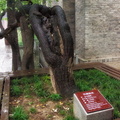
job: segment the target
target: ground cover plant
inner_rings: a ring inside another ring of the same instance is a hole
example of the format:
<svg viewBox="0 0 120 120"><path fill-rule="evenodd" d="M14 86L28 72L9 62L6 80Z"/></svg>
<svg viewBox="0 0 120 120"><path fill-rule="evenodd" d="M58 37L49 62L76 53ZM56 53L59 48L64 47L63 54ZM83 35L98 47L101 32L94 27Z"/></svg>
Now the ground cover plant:
<svg viewBox="0 0 120 120"><path fill-rule="evenodd" d="M94 89L96 89L100 90L100 91L104 96L112 105L114 108L114 118L116 118L120 117L120 90L119 92L120 86L120 81L107 75L104 73L95 69L90 69L92 70L81 70L74 72L74 76L76 83L76 84L78 87L80 91L86 91Z"/></svg>
<svg viewBox="0 0 120 120"><path fill-rule="evenodd" d="M35 75L31 77L24 77L20 79L15 79L11 80L11 90L10 109L10 120L76 120L73 116L72 100L71 99L64 99L58 94L54 94L50 79L51 78L47 75L39 76Z"/></svg>
<svg viewBox="0 0 120 120"><path fill-rule="evenodd" d="M28 118L28 114L25 112L23 107L21 106L17 106L19 107L15 107L13 110L13 114L15 114L11 117L12 119L13 120L27 120Z"/></svg>
<svg viewBox="0 0 120 120"><path fill-rule="evenodd" d="M42 120L76 120L73 115L73 102L72 98L67 99L63 99L59 94L55 94L53 93L53 89L51 85L50 78L48 75L38 76L36 75L32 77L24 77L20 79L17 79L11 80L11 97L12 95L10 102L11 107L10 108L10 119L13 120L23 120L37 120L35 119ZM86 91L94 89L98 89L113 106L115 110L114 111L114 118L116 118L120 117L120 101L119 103L120 95L120 90L119 92L120 86L120 81L113 78L95 69L92 69L88 70L83 70L75 71L74 74L75 82L80 91ZM16 109L21 109L18 111L16 114ZM18 117L22 116L22 118ZM23 115L19 115L20 114L21 114Z"/></svg>

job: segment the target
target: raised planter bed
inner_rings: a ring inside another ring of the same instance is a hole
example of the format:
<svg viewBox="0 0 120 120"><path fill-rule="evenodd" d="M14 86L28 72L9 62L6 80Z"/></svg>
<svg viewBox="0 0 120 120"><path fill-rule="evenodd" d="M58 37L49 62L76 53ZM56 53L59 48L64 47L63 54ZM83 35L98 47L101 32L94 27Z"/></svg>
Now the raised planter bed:
<svg viewBox="0 0 120 120"><path fill-rule="evenodd" d="M10 76L3 80L5 82L1 82L0 85L5 87L4 88L4 89L1 89L1 91L5 91L4 90L5 88L8 92L7 97L6 94L5 95L5 99L7 98L7 102L5 103L8 103L4 105L4 103L2 101L4 101L4 97L2 95L1 100L2 98L1 104L1 120L8 120L9 118L8 119L9 112L9 103L8 105L9 99L9 92L10 80L11 79L12 80L13 78L17 78L21 77L20 78L25 76L29 76L37 74L37 75L44 74L49 74L49 69L47 68L41 68L43 69L36 70L22 71L18 71L13 73L9 73L9 75ZM83 64L75 65L73 68L73 70L86 69L97 69L106 73L110 76L114 77L115 78L120 79L119 73L120 71L106 65L101 63L85 63ZM6 107L6 111L4 113L3 111ZM6 116L4 117L2 117L2 116ZM3 93L5 92L0 92ZM0 94L3 95L4 95L4 94ZM11 78L9 79L9 77ZM7 110L8 112L6 112Z"/></svg>

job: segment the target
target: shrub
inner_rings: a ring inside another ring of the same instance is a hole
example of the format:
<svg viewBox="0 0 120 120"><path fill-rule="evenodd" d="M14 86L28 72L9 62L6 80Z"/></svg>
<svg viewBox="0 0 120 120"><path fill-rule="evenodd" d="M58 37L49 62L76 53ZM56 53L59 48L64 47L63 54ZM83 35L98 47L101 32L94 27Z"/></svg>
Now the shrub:
<svg viewBox="0 0 120 120"><path fill-rule="evenodd" d="M28 115L24 110L22 106L19 106L15 108L13 112L13 116L11 116L12 120L28 120Z"/></svg>
<svg viewBox="0 0 120 120"><path fill-rule="evenodd" d="M11 95L13 96L20 97L18 96L22 95L23 92L20 86L16 85L13 85L11 88Z"/></svg>
<svg viewBox="0 0 120 120"><path fill-rule="evenodd" d="M38 112L37 111L36 109L32 107L31 109L30 107L30 113L34 114Z"/></svg>
<svg viewBox="0 0 120 120"><path fill-rule="evenodd" d="M51 100L56 101L58 101L63 98L58 94L52 94L49 96Z"/></svg>

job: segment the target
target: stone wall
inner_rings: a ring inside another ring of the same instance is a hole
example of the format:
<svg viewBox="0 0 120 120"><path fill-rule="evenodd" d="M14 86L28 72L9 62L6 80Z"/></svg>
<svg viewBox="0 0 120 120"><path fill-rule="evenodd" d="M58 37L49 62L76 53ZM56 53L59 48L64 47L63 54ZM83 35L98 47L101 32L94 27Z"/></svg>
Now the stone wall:
<svg viewBox="0 0 120 120"><path fill-rule="evenodd" d="M120 57L120 1L118 0L86 0L85 3L85 59L109 59ZM77 34L79 34L78 32Z"/></svg>
<svg viewBox="0 0 120 120"><path fill-rule="evenodd" d="M49 6L59 5L64 9L66 16L68 22L70 27L73 38L75 41L75 0L60 0L57 2L54 0Z"/></svg>
<svg viewBox="0 0 120 120"><path fill-rule="evenodd" d="M118 0L76 0L76 44L76 49L75 51L81 60L90 61L111 61L120 60L120 16L120 1Z"/></svg>
<svg viewBox="0 0 120 120"><path fill-rule="evenodd" d="M63 4L63 0L59 0L58 2L54 0L53 1L51 4L51 6L58 5L60 5L62 8Z"/></svg>
<svg viewBox="0 0 120 120"><path fill-rule="evenodd" d="M75 0L63 0L63 8L65 12L68 24L69 24L72 36L75 42Z"/></svg>
<svg viewBox="0 0 120 120"><path fill-rule="evenodd" d="M120 60L120 1L118 0L59 0L59 2L54 2L52 5L58 4L62 6L66 14L69 25L70 25L71 31L73 38L75 38L75 55L76 55L83 61L115 61Z"/></svg>
<svg viewBox="0 0 120 120"><path fill-rule="evenodd" d="M76 5L75 3L75 8L76 14L75 21L76 25L75 23L76 30L75 28L76 32L75 38L76 36L75 45L75 53L77 56L78 54L80 58L84 58L85 56L85 0L77 0L75 1Z"/></svg>

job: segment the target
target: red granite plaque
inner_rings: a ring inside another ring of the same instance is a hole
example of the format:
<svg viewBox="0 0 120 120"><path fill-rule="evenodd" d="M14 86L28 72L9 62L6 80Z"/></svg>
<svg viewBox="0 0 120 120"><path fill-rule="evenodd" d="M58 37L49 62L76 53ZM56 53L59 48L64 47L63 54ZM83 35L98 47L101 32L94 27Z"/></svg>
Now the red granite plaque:
<svg viewBox="0 0 120 120"><path fill-rule="evenodd" d="M75 94L80 101L87 113L94 112L106 109L112 108L112 106L110 104L103 96L98 90L90 90L92 91L79 92L75 93Z"/></svg>

